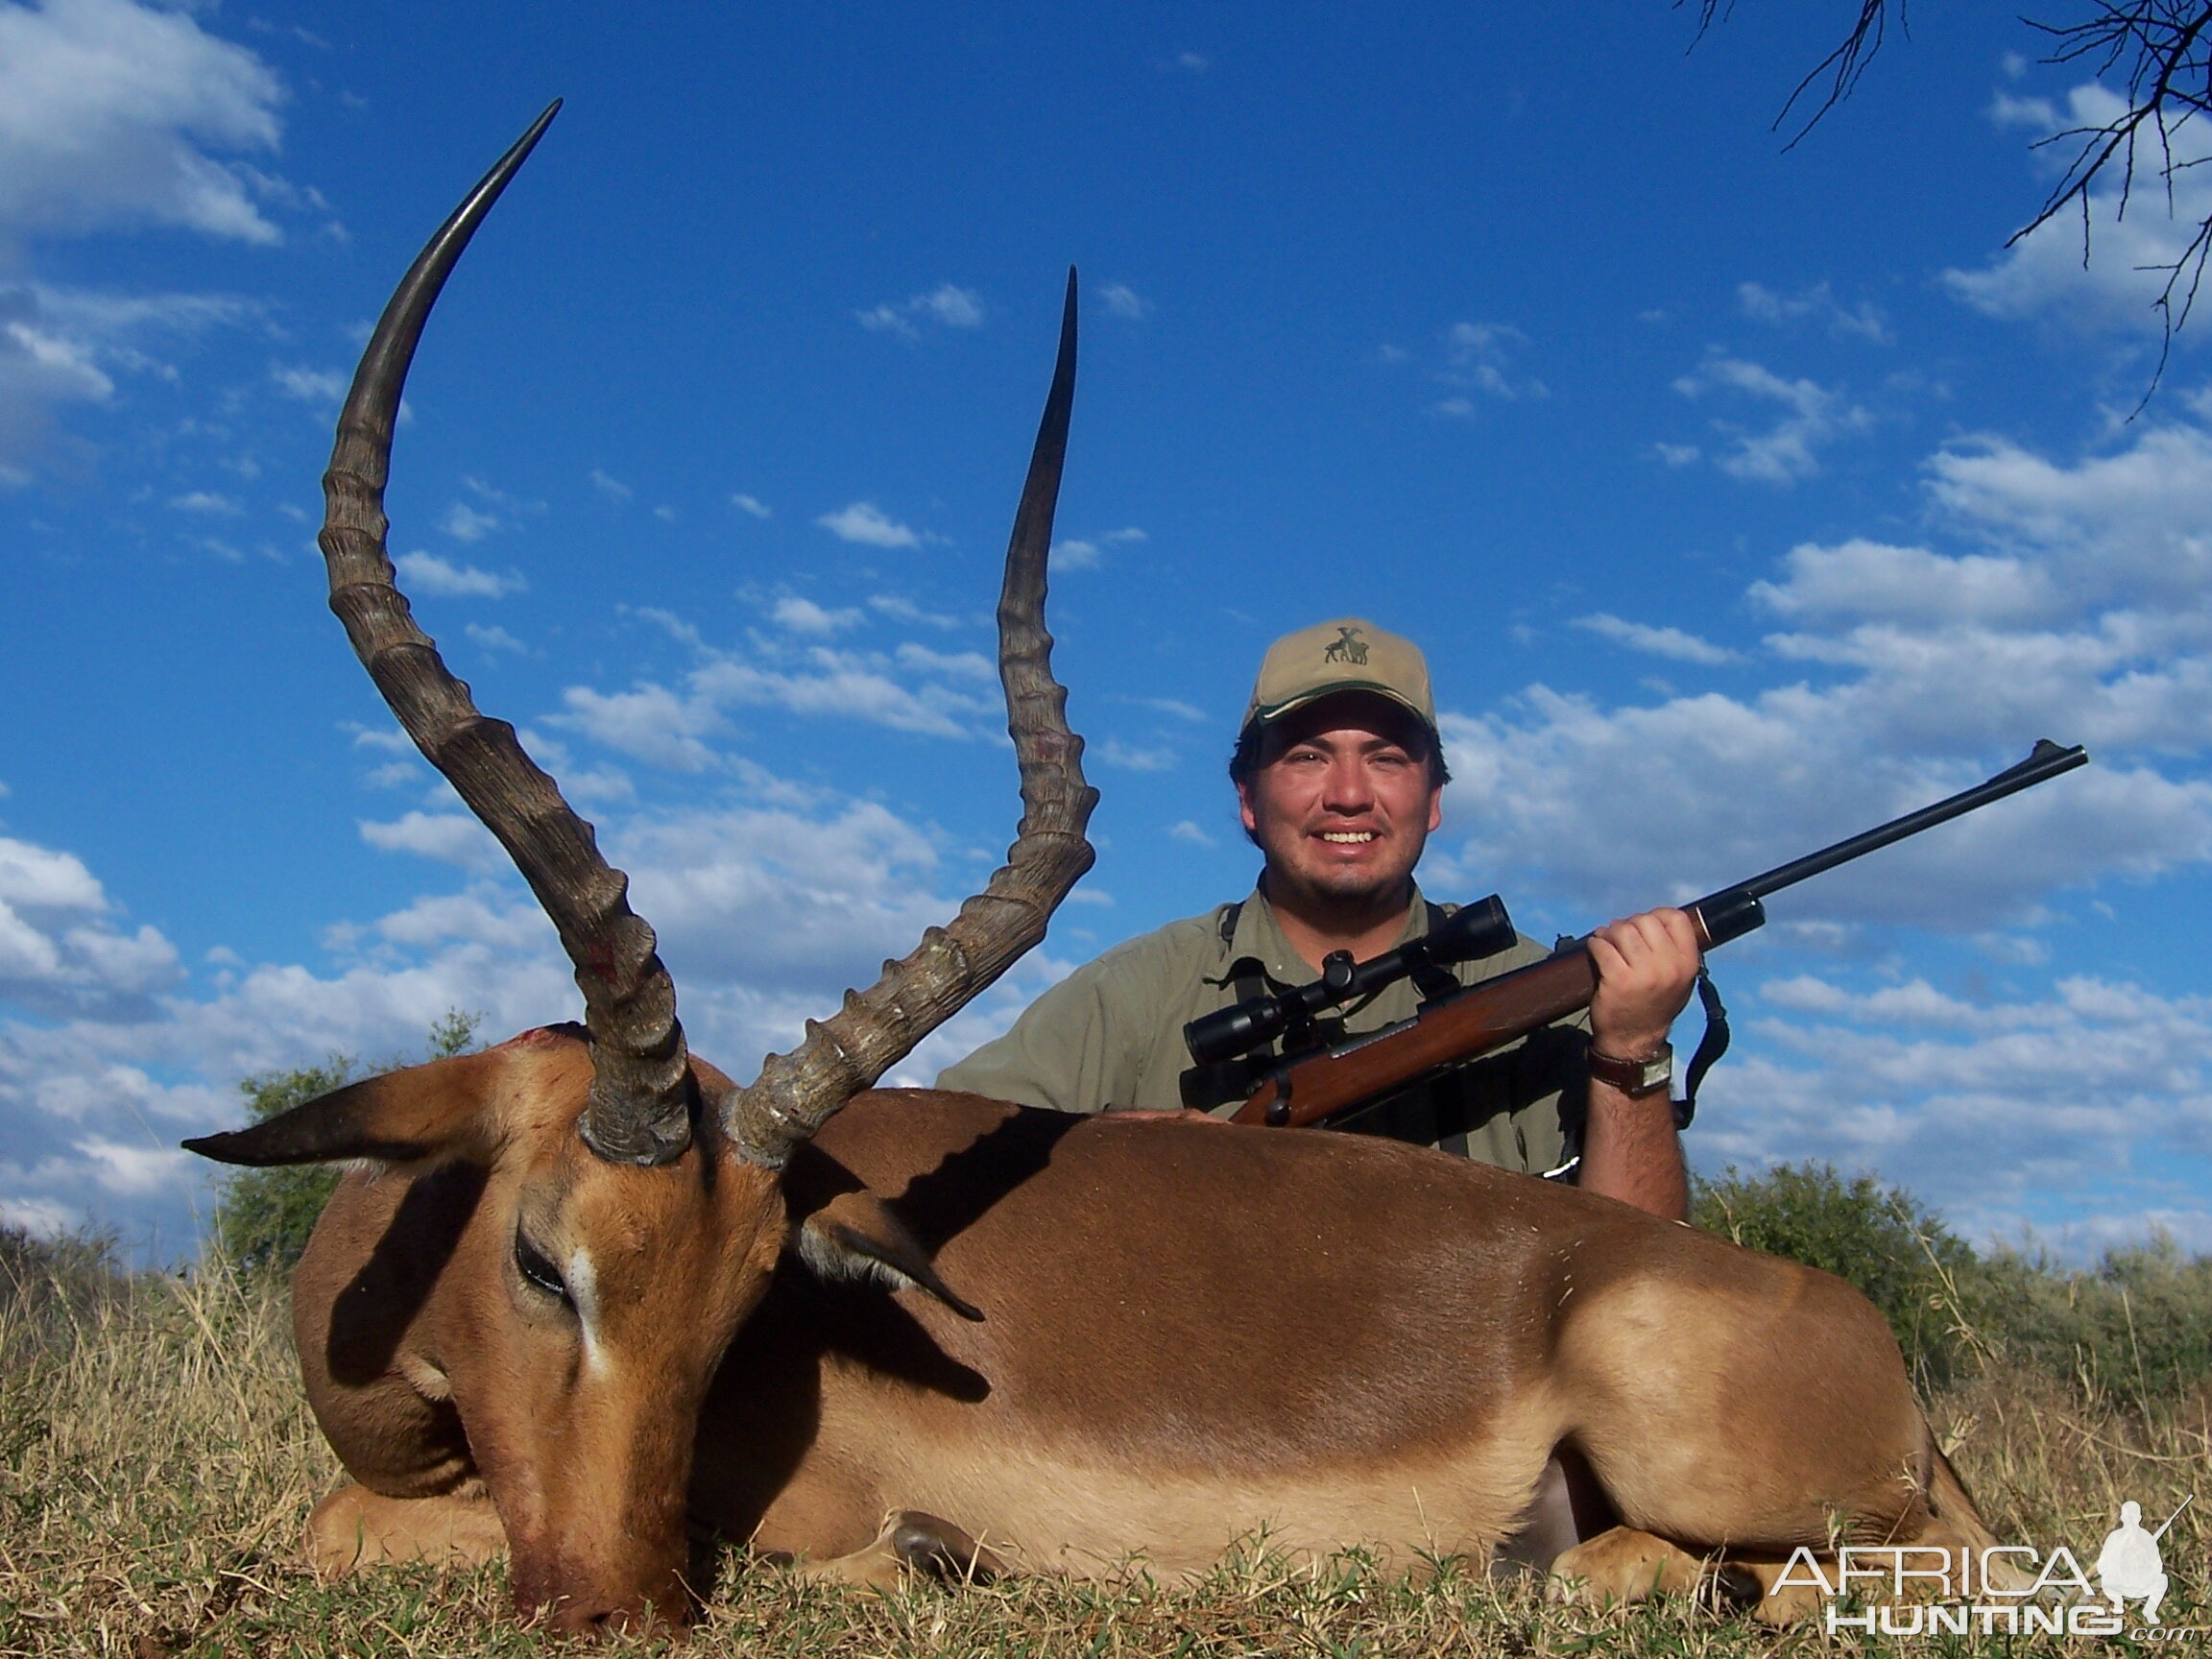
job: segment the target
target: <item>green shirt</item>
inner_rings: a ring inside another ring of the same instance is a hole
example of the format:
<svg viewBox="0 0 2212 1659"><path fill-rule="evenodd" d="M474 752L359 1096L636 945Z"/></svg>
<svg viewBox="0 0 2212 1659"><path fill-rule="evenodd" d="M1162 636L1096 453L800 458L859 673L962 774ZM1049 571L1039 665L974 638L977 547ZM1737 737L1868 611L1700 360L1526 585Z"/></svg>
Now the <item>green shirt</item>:
<svg viewBox="0 0 2212 1659"><path fill-rule="evenodd" d="M1315 973L1291 948L1264 897L1257 892L1238 906L1224 905L1119 945L1042 994L1006 1033L942 1073L937 1086L1079 1114L1117 1109L1174 1110L1186 1105L1185 1076L1193 1067L1182 1038L1185 1023L1239 1000L1237 963L1257 961L1259 988L1278 993L1313 980ZM1364 1111L1336 1126L1435 1145L1499 1166L1539 1174L1560 1167L1577 1152L1587 1087L1582 1061L1588 1018L1579 1013ZM1365 1034L1412 1016L1421 998L1411 981L1401 981L1351 1008L1343 1020L1346 1035ZM1455 966L1454 975L1472 985L1546 957L1545 948L1525 938L1501 955ZM1429 908L1416 890L1400 943L1429 930ZM1212 1109L1225 1117L1242 1097L1238 1095Z"/></svg>

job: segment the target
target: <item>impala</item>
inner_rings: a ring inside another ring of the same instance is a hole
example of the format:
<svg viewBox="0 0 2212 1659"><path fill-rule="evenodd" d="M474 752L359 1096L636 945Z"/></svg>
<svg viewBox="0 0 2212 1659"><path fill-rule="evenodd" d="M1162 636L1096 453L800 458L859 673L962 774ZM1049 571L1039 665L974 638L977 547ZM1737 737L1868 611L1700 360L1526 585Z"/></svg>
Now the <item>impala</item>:
<svg viewBox="0 0 2212 1659"><path fill-rule="evenodd" d="M1993 1543L1935 1443L1882 1317L1841 1282L1586 1193L1398 1143L1127 1114L1078 1118L943 1092L872 1090L882 1072L1032 946L1093 855L1082 834L1093 804L1044 631L1045 567L1073 393L1076 289L1070 273L1056 368L1015 522L998 613L1000 662L1025 811L1007 862L953 919L743 1086L687 1052L671 980L617 871L505 723L480 715L396 589L381 505L400 389L429 309L468 240L552 118L549 108L440 228L399 286L370 342L339 421L322 534L334 609L398 721L513 856L572 958L586 1019L350 1086L254 1127L186 1143L234 1164L350 1163L296 1275L296 1327L308 1401L349 1479L314 1511L311 1548L331 1572L388 1557L509 1557L517 1605L571 1631L689 1616L689 1537L710 1531L834 1575L878 1583L905 1569L1194 1573L1253 1532L1298 1555L1369 1544L1396 1558L1510 1549L1592 1594L1694 1582L1715 1556L1753 1595L1798 1546ZM1577 1471L1574 1530L1545 1525L1539 1494L1549 1466Z"/></svg>

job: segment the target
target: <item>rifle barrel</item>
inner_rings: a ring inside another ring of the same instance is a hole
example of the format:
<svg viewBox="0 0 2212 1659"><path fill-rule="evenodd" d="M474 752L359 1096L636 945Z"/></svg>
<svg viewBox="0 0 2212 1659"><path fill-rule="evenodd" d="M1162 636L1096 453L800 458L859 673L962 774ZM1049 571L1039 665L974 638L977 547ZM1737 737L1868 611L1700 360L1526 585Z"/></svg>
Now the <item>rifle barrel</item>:
<svg viewBox="0 0 2212 1659"><path fill-rule="evenodd" d="M2063 747L2042 738L2026 760L1969 789L1726 888L1697 902L1698 907L1740 892L1756 900L1787 887L2086 763L2089 757L2084 746Z"/></svg>

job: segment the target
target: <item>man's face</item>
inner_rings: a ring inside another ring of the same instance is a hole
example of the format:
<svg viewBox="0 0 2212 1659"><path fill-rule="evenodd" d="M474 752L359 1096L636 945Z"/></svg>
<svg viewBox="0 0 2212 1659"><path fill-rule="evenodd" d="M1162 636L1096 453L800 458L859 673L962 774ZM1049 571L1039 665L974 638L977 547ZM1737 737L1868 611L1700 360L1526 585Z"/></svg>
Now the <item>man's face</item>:
<svg viewBox="0 0 2212 1659"><path fill-rule="evenodd" d="M1441 790L1431 785L1427 734L1411 714L1387 699L1366 692L1346 692L1325 698L1282 719L1262 734L1258 769L1249 783L1238 785L1242 822L1266 855L1270 898L1280 902L1303 897L1332 904L1386 900L1401 892L1441 817Z"/></svg>

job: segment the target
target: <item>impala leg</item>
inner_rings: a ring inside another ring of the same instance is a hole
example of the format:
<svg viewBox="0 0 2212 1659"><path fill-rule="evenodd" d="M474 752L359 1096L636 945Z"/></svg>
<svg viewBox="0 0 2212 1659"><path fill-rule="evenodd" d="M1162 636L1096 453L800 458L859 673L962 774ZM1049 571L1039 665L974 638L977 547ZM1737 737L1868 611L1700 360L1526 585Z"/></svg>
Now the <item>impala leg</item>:
<svg viewBox="0 0 2212 1659"><path fill-rule="evenodd" d="M327 1577L342 1576L361 1567L388 1562L422 1560L475 1566L490 1562L504 1553L508 1545L501 1522L480 1481L471 1481L452 1493L415 1499L386 1498L353 1482L343 1483L317 1505L307 1524L307 1542L317 1572Z"/></svg>
<svg viewBox="0 0 2212 1659"><path fill-rule="evenodd" d="M892 1512L878 1537L858 1551L818 1562L801 1560L795 1569L809 1579L889 1590L900 1586L910 1572L950 1583L987 1582L1006 1570L1000 1558L956 1526L920 1510Z"/></svg>
<svg viewBox="0 0 2212 1659"><path fill-rule="evenodd" d="M1577 1605L1604 1606L1641 1601L1655 1595L1694 1593L1705 1574L1706 1561L1663 1539L1626 1527L1617 1527L1561 1552L1552 1563L1547 1599Z"/></svg>

